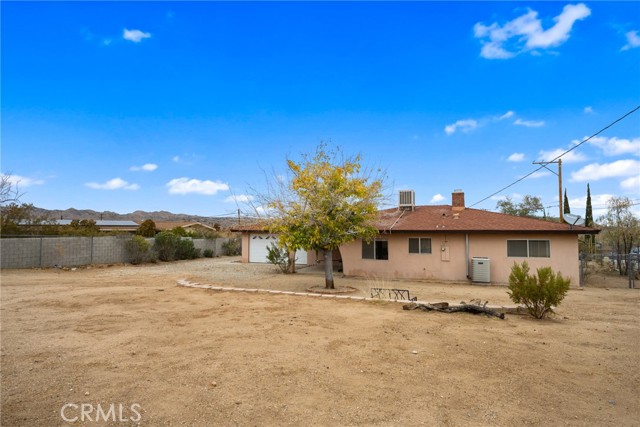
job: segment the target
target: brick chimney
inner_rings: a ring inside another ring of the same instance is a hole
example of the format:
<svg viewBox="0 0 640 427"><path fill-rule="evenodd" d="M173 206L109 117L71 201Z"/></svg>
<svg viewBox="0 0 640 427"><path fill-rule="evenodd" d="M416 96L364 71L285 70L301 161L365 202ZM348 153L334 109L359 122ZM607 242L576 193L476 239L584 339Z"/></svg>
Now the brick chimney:
<svg viewBox="0 0 640 427"><path fill-rule="evenodd" d="M459 212L465 209L465 204L464 193L461 189L457 189L453 191L452 196L452 211L455 212Z"/></svg>

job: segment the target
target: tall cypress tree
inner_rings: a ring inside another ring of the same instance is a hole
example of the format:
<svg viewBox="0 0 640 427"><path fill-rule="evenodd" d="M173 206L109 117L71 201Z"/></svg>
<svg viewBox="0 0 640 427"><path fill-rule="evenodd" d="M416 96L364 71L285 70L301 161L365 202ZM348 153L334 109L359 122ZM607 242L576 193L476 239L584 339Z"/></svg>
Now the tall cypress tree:
<svg viewBox="0 0 640 427"><path fill-rule="evenodd" d="M594 226L593 219L592 204L589 184L587 184L587 196L586 200L585 221L585 226L590 227ZM595 251L595 235L591 234L586 236L586 241L588 244L588 248L589 252L594 253Z"/></svg>
<svg viewBox="0 0 640 427"><path fill-rule="evenodd" d="M587 194L586 205L585 222L585 226L589 227L593 226L593 219L592 204L590 190L589 184L587 184Z"/></svg>
<svg viewBox="0 0 640 427"><path fill-rule="evenodd" d="M564 204L563 213L566 214L570 214L570 208L566 190L565 188L564 197Z"/></svg>

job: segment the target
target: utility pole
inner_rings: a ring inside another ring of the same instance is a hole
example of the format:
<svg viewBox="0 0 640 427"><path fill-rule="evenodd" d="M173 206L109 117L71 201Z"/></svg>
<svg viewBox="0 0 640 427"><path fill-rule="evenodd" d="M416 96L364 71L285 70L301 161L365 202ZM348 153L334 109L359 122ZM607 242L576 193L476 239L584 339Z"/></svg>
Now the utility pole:
<svg viewBox="0 0 640 427"><path fill-rule="evenodd" d="M563 205L562 182L562 160L558 159L557 161L545 162L533 162L533 164L537 164L541 165L551 172L558 176L558 193L559 199L558 197L559 203L559 222L562 223L564 222ZM558 171L557 173L546 166L552 163L558 163Z"/></svg>

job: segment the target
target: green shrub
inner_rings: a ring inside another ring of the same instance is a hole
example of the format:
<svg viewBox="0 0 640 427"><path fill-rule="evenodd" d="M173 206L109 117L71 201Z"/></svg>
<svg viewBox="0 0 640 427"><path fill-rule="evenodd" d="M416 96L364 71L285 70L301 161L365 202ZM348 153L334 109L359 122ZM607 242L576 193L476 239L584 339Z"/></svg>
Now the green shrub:
<svg viewBox="0 0 640 427"><path fill-rule="evenodd" d="M164 231L159 233L155 237L155 242L153 247L161 261L172 261L176 259L176 255L180 241L180 237L169 231Z"/></svg>
<svg viewBox="0 0 640 427"><path fill-rule="evenodd" d="M521 266L514 262L509 279L509 291L507 292L512 300L517 304L524 304L530 314L535 318L540 319L544 318L547 313L553 313L552 307L559 305L566 295L570 286L570 279L562 277L560 272L554 273L550 267L538 268L537 275L530 275L528 263L524 260Z"/></svg>
<svg viewBox="0 0 640 427"><path fill-rule="evenodd" d="M291 262L289 255L288 250L280 247L273 243L267 249L268 253L267 256L267 260L279 268L285 274L290 272Z"/></svg>
<svg viewBox="0 0 640 427"><path fill-rule="evenodd" d="M228 241L223 243L221 247L224 255L231 256L236 256L241 254L241 238L230 238Z"/></svg>
<svg viewBox="0 0 640 427"><path fill-rule="evenodd" d="M192 240L187 238L178 238L177 244L176 248L175 259L179 260L194 259L199 257L200 251L195 248Z"/></svg>
<svg viewBox="0 0 640 427"><path fill-rule="evenodd" d="M214 251L211 249L204 249L203 254L204 257L209 258L213 258L214 254Z"/></svg>
<svg viewBox="0 0 640 427"><path fill-rule="evenodd" d="M129 261L132 264L138 264L152 260L150 250L151 246L149 242L142 236L136 235L130 240L125 243L125 248L127 252Z"/></svg>
<svg viewBox="0 0 640 427"><path fill-rule="evenodd" d="M187 236L187 232L183 227L179 226L172 228L171 230L174 234L181 237L185 237Z"/></svg>

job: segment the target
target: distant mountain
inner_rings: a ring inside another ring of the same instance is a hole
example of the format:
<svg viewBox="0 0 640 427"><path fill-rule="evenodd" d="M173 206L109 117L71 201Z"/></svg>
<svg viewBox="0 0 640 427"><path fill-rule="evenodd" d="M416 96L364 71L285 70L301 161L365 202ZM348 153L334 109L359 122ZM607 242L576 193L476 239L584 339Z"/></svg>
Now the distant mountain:
<svg viewBox="0 0 640 427"><path fill-rule="evenodd" d="M39 217L45 217L49 219L76 219L80 220L84 219L103 220L131 220L140 223L146 219L150 219L154 221L181 221L198 222L212 226L218 223L222 229L228 229L238 224L238 220L237 216L221 217L207 217L194 215L180 214L176 214L165 211L160 211L148 212L139 210L131 213L123 214L109 211L99 212L92 210L79 210L74 208L70 208L65 210L50 210L34 207L34 214Z"/></svg>

